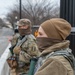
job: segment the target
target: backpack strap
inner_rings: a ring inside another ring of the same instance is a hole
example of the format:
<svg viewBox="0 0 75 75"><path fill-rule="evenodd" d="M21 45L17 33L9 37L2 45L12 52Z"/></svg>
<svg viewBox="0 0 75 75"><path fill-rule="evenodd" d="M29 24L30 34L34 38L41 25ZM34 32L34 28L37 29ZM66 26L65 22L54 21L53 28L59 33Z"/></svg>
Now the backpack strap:
<svg viewBox="0 0 75 75"><path fill-rule="evenodd" d="M19 42L15 45L17 46L21 46L23 43L24 42L27 40L27 36L25 36L22 40L18 41Z"/></svg>

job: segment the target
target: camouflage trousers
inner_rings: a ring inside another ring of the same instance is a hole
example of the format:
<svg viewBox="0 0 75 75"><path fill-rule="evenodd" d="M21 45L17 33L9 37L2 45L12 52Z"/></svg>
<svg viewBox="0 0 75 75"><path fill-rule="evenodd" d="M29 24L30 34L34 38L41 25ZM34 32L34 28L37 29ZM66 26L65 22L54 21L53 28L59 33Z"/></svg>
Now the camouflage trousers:
<svg viewBox="0 0 75 75"><path fill-rule="evenodd" d="M28 70L25 66L25 68L20 69L22 68L16 69L10 69L10 75L28 75L28 72L29 68Z"/></svg>
<svg viewBox="0 0 75 75"><path fill-rule="evenodd" d="M29 75L26 73L16 73L16 71L15 70L11 70L9 75Z"/></svg>

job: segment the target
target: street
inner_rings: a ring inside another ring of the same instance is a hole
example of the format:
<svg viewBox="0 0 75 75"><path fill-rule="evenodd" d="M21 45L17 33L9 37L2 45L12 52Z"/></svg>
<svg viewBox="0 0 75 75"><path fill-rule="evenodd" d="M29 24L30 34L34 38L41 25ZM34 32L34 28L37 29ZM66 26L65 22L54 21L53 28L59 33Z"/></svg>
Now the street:
<svg viewBox="0 0 75 75"><path fill-rule="evenodd" d="M0 36L0 58L1 56L8 45L9 41L8 40L5 36Z"/></svg>
<svg viewBox="0 0 75 75"><path fill-rule="evenodd" d="M4 29L0 29L0 58L1 56L7 47L9 43L9 41L11 38L13 34L13 31L12 30L7 28L2 28Z"/></svg>

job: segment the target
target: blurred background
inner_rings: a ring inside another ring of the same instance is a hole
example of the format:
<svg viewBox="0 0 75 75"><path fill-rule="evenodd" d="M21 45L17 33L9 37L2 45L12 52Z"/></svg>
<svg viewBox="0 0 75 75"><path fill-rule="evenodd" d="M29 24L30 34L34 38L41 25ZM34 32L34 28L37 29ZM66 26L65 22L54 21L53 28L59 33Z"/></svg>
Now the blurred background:
<svg viewBox="0 0 75 75"><path fill-rule="evenodd" d="M4 49L7 45L7 42L4 41L4 39L10 40L15 33L13 32L16 30L17 30L16 22L20 19L23 18L27 18L31 20L32 24L32 33L34 36L37 29L38 31L38 28L42 22L48 19L61 17L62 18L66 19L67 21L71 23L72 27L71 33L69 37L66 39L69 39L71 43L70 47L73 51L73 52L75 56L75 41L74 43L75 39L75 0L0 0L0 38L1 38L0 40L1 44L0 46L4 48L1 49L0 50L1 55ZM5 47L4 46L4 44L6 44ZM2 43L3 41L3 45Z"/></svg>

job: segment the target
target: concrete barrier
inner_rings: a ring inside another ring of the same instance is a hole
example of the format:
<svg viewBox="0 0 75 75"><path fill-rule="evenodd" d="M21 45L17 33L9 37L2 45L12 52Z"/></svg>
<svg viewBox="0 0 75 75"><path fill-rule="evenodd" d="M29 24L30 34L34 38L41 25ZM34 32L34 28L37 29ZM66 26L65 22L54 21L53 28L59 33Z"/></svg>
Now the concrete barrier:
<svg viewBox="0 0 75 75"><path fill-rule="evenodd" d="M9 47L11 46L10 42L6 49L2 55L0 59L0 75L9 75L9 67L6 61L6 60L10 55Z"/></svg>

